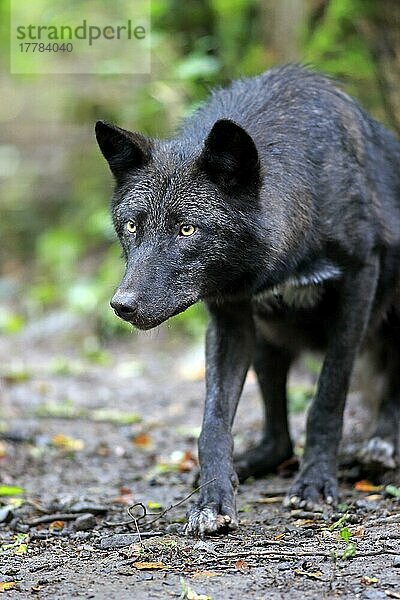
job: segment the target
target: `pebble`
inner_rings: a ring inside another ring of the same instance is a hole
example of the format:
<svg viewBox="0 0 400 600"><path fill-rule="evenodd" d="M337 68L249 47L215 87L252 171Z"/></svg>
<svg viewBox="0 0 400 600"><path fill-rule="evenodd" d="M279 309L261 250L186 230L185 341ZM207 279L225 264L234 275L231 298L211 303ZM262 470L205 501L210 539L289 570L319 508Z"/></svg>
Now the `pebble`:
<svg viewBox="0 0 400 600"><path fill-rule="evenodd" d="M197 542L196 542L194 546L192 547L196 550L198 550L208 552L215 552L215 546L216 545L211 542L201 540Z"/></svg>
<svg viewBox="0 0 400 600"><path fill-rule="evenodd" d="M392 566L396 568L400 568L400 555L397 556L396 555L393 561Z"/></svg>
<svg viewBox="0 0 400 600"><path fill-rule="evenodd" d="M84 513L78 517L74 523L74 529L77 531L87 531L93 529L96 525L96 520L93 514L91 513Z"/></svg>
<svg viewBox="0 0 400 600"><path fill-rule="evenodd" d="M78 501L73 504L68 508L69 512L76 513L91 513L92 515L103 514L108 513L108 507L99 504L82 501Z"/></svg>
<svg viewBox="0 0 400 600"><path fill-rule="evenodd" d="M9 505L4 507L0 508L0 523L9 523L13 518L14 514L12 509Z"/></svg>
<svg viewBox="0 0 400 600"><path fill-rule="evenodd" d="M358 499L355 503L356 508L358 508L367 512L372 511L378 510L380 508L380 504L378 502L365 500L366 499Z"/></svg>

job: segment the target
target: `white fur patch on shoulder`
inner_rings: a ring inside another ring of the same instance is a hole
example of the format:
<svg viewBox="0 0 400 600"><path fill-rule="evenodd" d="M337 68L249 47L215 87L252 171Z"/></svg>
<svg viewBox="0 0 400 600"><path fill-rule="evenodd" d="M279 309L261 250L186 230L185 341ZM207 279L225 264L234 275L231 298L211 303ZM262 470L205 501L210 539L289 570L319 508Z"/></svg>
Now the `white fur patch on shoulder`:
<svg viewBox="0 0 400 600"><path fill-rule="evenodd" d="M253 298L256 304L264 306L279 300L288 306L295 308L311 308L317 304L321 298L323 290L323 283L326 281L340 278L342 272L340 268L333 264L326 261L321 261L320 263L314 264L312 269L294 274L282 283L259 293Z"/></svg>

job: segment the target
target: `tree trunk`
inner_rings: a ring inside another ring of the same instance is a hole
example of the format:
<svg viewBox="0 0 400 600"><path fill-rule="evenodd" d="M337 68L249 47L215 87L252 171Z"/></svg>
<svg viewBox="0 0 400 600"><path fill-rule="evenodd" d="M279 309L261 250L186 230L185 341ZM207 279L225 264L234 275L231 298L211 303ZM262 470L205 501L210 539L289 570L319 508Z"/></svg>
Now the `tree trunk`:
<svg viewBox="0 0 400 600"><path fill-rule="evenodd" d="M360 31L369 47L376 66L376 76L386 114L389 123L400 135L400 2L396 0L381 0L375 4L374 10L360 20Z"/></svg>
<svg viewBox="0 0 400 600"><path fill-rule="evenodd" d="M261 13L264 42L265 46L270 50L274 62L279 63L283 63L299 61L301 54L301 41L300 37L306 22L306 17L305 4L304 0L261 0Z"/></svg>

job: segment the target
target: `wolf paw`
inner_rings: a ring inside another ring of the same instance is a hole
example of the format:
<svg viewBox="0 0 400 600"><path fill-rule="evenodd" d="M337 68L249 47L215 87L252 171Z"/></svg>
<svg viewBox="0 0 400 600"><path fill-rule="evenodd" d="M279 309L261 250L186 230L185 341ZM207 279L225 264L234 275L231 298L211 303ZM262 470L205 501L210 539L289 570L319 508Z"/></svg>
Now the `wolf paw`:
<svg viewBox="0 0 400 600"><path fill-rule="evenodd" d="M321 507L321 503L325 503L329 505L336 505L338 496L337 489L337 480L331 469L325 465L317 464L319 465L304 466L291 487L284 501L284 506L291 508L303 508L307 510L314 510Z"/></svg>
<svg viewBox="0 0 400 600"><path fill-rule="evenodd" d="M392 441L384 439L378 436L375 436L370 439L362 448L359 453L359 461L373 470L383 471L389 469L396 469L396 462L395 458L396 450L395 445Z"/></svg>
<svg viewBox="0 0 400 600"><path fill-rule="evenodd" d="M238 526L238 520L235 509L232 507L221 505L215 503L211 503L203 506L199 505L194 506L187 512L187 522L185 528L185 533L194 537L202 537L206 535L211 535L221 533L226 533L230 530L235 530Z"/></svg>
<svg viewBox="0 0 400 600"><path fill-rule="evenodd" d="M249 477L260 477L272 472L276 472L277 468L283 463L293 457L293 451L290 443L280 448L274 443L270 441L263 441L258 445L251 448L239 455L235 457L235 470L241 483Z"/></svg>

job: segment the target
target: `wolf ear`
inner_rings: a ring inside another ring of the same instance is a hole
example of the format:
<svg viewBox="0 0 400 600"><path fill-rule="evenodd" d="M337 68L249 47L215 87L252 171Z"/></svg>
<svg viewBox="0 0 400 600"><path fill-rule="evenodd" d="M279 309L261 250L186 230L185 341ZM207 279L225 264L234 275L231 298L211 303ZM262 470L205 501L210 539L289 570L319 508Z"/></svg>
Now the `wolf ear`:
<svg viewBox="0 0 400 600"><path fill-rule="evenodd" d="M216 183L224 184L226 187L245 186L258 179L260 166L257 149L251 136L240 126L233 121L226 119L221 119L215 123L206 139L200 159L200 163L202 167Z"/></svg>
<svg viewBox="0 0 400 600"><path fill-rule="evenodd" d="M138 168L147 162L150 158L151 143L149 139L138 133L131 132L104 121L97 121L95 128L96 138L101 151L103 155L108 162L111 170L118 181L127 171Z"/></svg>

